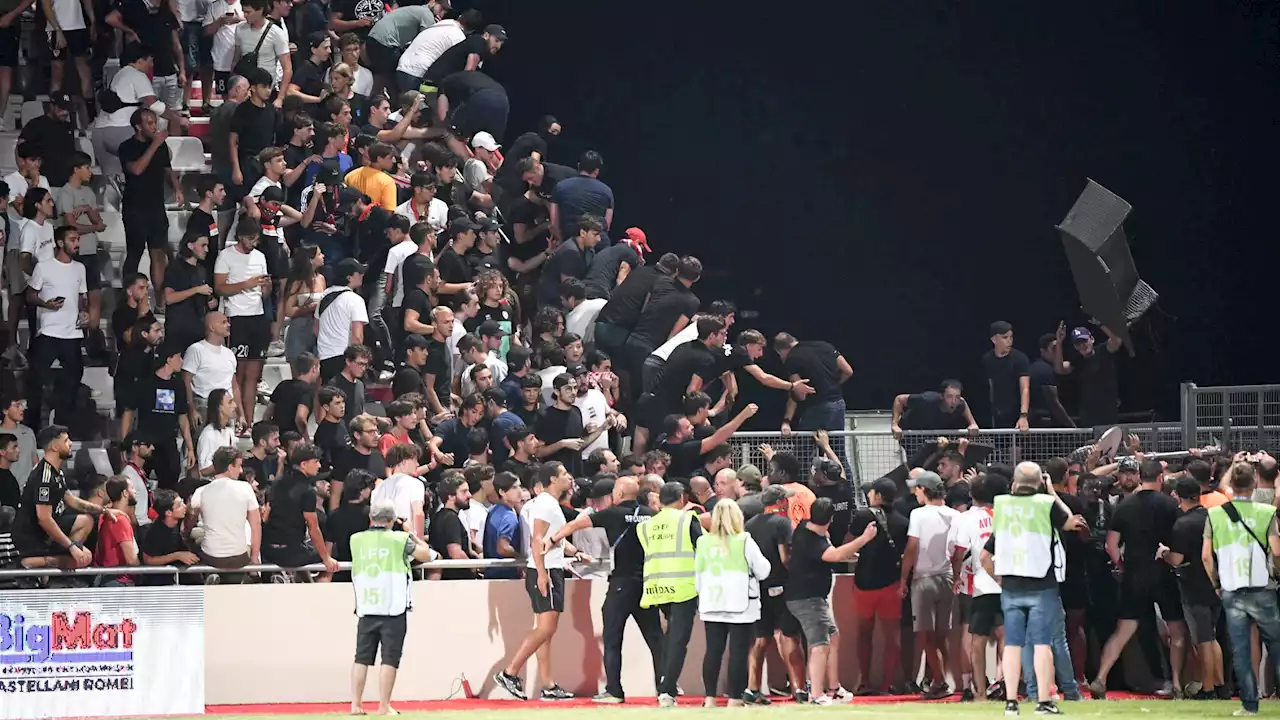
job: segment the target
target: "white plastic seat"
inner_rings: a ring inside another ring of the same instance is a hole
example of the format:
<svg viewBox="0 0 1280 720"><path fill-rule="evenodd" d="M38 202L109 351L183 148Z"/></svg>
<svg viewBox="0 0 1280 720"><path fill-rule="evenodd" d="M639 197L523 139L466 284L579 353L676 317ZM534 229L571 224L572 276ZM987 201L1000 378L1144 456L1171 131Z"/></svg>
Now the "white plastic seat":
<svg viewBox="0 0 1280 720"><path fill-rule="evenodd" d="M87 136L79 136L76 139L78 149L89 156L91 165L96 168L98 167L92 143L91 138Z"/></svg>
<svg viewBox="0 0 1280 720"><path fill-rule="evenodd" d="M18 135L6 133L0 136L0 173L7 174L17 170L16 149L18 142Z"/></svg>
<svg viewBox="0 0 1280 720"><path fill-rule="evenodd" d="M98 233L98 242L110 251L119 248L123 253L127 247L125 232L121 213L102 209L100 213L103 223L106 227L104 231Z"/></svg>
<svg viewBox="0 0 1280 720"><path fill-rule="evenodd" d="M170 246L176 251L180 246L191 212L183 210L167 210L168 224L168 231L167 238Z"/></svg>
<svg viewBox="0 0 1280 720"><path fill-rule="evenodd" d="M166 140L172 157L171 164L173 170L180 172L204 172L207 167L203 145L199 138L188 136L170 137Z"/></svg>
<svg viewBox="0 0 1280 720"><path fill-rule="evenodd" d="M37 100L33 101L24 101L21 107L21 122L24 126L29 122L37 117L45 114L44 105L42 101Z"/></svg>

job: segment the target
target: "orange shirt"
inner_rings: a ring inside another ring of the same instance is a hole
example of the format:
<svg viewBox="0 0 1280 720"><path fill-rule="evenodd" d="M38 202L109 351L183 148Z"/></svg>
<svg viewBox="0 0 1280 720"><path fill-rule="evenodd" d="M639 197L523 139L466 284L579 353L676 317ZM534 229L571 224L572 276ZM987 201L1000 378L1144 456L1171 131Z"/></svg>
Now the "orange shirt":
<svg viewBox="0 0 1280 720"><path fill-rule="evenodd" d="M1201 494L1200 499L1202 505L1207 509L1222 506L1231 500L1222 492L1216 490L1212 492Z"/></svg>
<svg viewBox="0 0 1280 720"><path fill-rule="evenodd" d="M397 190L395 181L389 174L372 167L361 167L348 173L343 181L348 185L357 189L371 198L374 203L389 211L394 211L397 206Z"/></svg>
<svg viewBox="0 0 1280 720"><path fill-rule="evenodd" d="M801 521L810 519L810 509L816 498L815 494L806 486L800 483L789 483L782 486L787 489L793 491L793 495L787 499L787 514L795 528Z"/></svg>

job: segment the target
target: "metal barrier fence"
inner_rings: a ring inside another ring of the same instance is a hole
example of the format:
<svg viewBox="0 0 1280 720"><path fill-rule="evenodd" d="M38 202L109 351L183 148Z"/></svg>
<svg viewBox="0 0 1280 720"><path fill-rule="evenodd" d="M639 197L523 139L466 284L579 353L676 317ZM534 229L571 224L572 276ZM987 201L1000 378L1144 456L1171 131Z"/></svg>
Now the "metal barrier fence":
<svg viewBox="0 0 1280 720"><path fill-rule="evenodd" d="M1184 437L1193 439L1196 445L1218 444L1228 451L1264 449L1274 452L1280 448L1280 386L1276 384L1200 387L1191 382L1182 385L1182 412Z"/></svg>
<svg viewBox="0 0 1280 720"><path fill-rule="evenodd" d="M45 569L24 569L0 570L0 580L51 576L58 577L81 576L85 577L131 575L193 575L298 572L323 572L327 569L321 564L315 564L296 567L284 567L272 564L254 564L235 569L219 568L205 565L179 566L164 565L160 566L92 567L69 570ZM523 567L523 561L514 559L478 559L458 560L448 559L415 564L413 568L422 570L509 568ZM339 571L351 571L352 562L339 562ZM609 560L603 559L584 567L589 568Z"/></svg>
<svg viewBox="0 0 1280 720"><path fill-rule="evenodd" d="M828 432L830 446L843 462L847 472L857 488L884 476L907 461L911 454L931 441L943 436L953 442L966 437L970 443L991 447L989 462L1010 463L1027 460L1042 463L1054 457L1066 457L1079 448L1092 444L1104 428L1056 429L1041 428L1022 432L1012 429L985 429L972 434L961 431L905 431L900 440L890 432L858 430ZM779 432L739 432L728 441L734 451L734 466L750 463L766 471L764 444L776 452L791 452L804 464L823 453L811 432L794 432L786 436ZM1126 432L1137 435L1142 451L1169 452L1183 450L1183 426L1178 423L1149 423L1142 425L1125 425ZM864 500L860 491L854 494L860 505Z"/></svg>

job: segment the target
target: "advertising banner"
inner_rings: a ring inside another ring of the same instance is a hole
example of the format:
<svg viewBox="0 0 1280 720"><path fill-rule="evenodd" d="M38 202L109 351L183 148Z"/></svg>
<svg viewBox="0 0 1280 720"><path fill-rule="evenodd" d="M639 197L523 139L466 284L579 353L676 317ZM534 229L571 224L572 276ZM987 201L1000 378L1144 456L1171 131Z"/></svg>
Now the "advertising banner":
<svg viewBox="0 0 1280 720"><path fill-rule="evenodd" d="M172 586L144 588L127 587L60 590L0 591L0 718L31 718L200 714L204 713L204 686L203 587Z"/></svg>

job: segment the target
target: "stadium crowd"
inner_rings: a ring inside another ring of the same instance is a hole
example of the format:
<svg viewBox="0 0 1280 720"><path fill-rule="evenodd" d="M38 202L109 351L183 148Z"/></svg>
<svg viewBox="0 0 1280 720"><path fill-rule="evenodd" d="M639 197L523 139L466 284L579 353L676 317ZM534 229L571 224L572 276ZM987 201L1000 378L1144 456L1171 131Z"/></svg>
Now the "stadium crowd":
<svg viewBox="0 0 1280 720"><path fill-rule="evenodd" d="M34 0L14 0L0 18L0 109L7 106L22 46L51 63L47 113L22 124L13 172L1 182L8 340L0 426L0 568L114 568L92 582L120 586L181 582L352 581L338 563L360 561L371 527L395 532L407 559L515 560L485 569L428 569L426 579L524 579L536 625L494 682L524 699L523 665L556 634L567 575L601 573L593 560L608 558L602 703L622 702L621 643L628 618L635 619L652 654L660 705L672 705L694 622L701 618L709 646L702 671L708 703L769 704L763 658L776 645L795 700L823 704L879 693L1003 700L1014 714L1020 689L1045 713L1057 713L1050 685L1068 700L1120 686L1192 698L1241 696L1244 712L1256 712L1259 645L1280 639L1270 557L1280 553L1275 517L1276 461L1267 455L1160 462L1131 442L1115 461L1091 446L1039 466L980 455L968 441L907 439L902 430L978 429L958 382L894 399L893 424L909 460L900 471L855 490L848 458L827 435L846 426L842 389L854 368L831 344L735 327L736 305L694 294L704 266L696 257L652 250L644 230L614 228L614 197L600 152L584 151L572 166L552 161L563 126L552 116L507 143L508 93L483 67L508 41L507 29L439 0L420 5L276 0L41 2L30 39L18 21ZM991 325L992 352L983 358L995 427L1074 426L1057 393L1057 377L1078 376L1082 427L1116 422L1115 334L1095 350L1093 330L1059 331L1041 338L1035 363L1014 348L1011 325ZM853 566L857 687L841 687L836 624L829 603L833 573ZM728 439L744 427L812 434L822 454L810 459L761 445L768 466L738 465ZM363 620L404 615L404 596L362 608L359 687L381 641L383 665L395 666L395 623ZM189 132L206 117L209 169L190 180L174 170L169 139ZM102 431L93 393L81 384L86 364L111 366L114 420ZM1117 659L1137 636L1157 687L1126 682ZM104 244L109 197L115 196L126 248L118 269ZM109 473L73 454L73 440L113 439ZM540 661L537 694L546 701L572 697ZM192 206L174 249L166 199ZM215 574L146 574L132 567L202 565ZM52 574L22 587L87 583L81 576ZM72 151L80 119L94 154ZM264 383L264 367L288 367L288 380ZM262 562L287 569L262 576L242 569ZM78 100L63 90L65 72L78 78ZM1004 647L997 667L986 667L990 644ZM728 685L718 684L727 646Z"/></svg>

